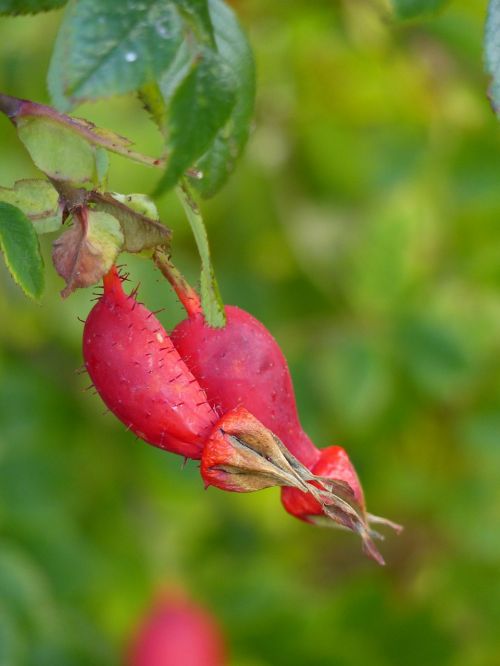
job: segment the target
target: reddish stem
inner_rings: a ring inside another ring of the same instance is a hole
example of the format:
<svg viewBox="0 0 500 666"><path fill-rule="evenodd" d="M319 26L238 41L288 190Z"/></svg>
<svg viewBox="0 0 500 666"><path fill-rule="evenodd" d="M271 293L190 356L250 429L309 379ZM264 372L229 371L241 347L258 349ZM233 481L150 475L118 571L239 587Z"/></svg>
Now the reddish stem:
<svg viewBox="0 0 500 666"><path fill-rule="evenodd" d="M170 256L162 250L156 250L153 256L154 261L156 265L169 282L173 288L190 318L203 313L200 297L194 288L188 282L172 262Z"/></svg>

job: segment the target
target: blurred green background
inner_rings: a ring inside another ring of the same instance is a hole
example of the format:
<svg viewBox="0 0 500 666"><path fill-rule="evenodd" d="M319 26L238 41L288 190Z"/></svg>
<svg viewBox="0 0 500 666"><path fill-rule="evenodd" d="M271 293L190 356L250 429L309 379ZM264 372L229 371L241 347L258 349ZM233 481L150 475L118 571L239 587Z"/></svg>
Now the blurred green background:
<svg viewBox="0 0 500 666"><path fill-rule="evenodd" d="M44 242L48 288L40 306L27 301L2 267L0 283L0 666L119 665L127 639L158 587L175 582L214 612L226 631L233 666L421 666L491 666L500 663L500 193L500 145L498 123L488 106L481 47L486 0L455 0L441 13L417 22L397 23L377 1L296 0L292 1L242 0L235 4L251 38L258 62L258 98L255 128L244 158L228 186L203 208L208 223L215 265L225 301L243 306L263 321L278 339L290 361L303 424L319 447L337 443L347 448L361 475L371 511L406 524L402 537L389 536L382 549L389 565L384 570L363 557L354 535L310 527L286 515L275 489L248 496L203 490L196 466L136 441L85 388L89 379L74 372L81 364L81 322L90 308L90 289L60 300L61 283L50 263L50 238ZM0 19L0 91L47 102L45 78L60 11L40 17ZM158 153L160 144L155 129L137 102L128 97L80 107L78 114L132 137L143 151ZM169 327L183 316L166 283L148 263L125 256L134 282L141 281L141 297L152 310L167 305L162 321ZM164 221L175 230L174 257L194 281L199 268L195 248L178 203L169 194L159 202ZM0 116L0 185L36 174L9 121ZM113 156L110 187L121 192L152 192L158 174Z"/></svg>

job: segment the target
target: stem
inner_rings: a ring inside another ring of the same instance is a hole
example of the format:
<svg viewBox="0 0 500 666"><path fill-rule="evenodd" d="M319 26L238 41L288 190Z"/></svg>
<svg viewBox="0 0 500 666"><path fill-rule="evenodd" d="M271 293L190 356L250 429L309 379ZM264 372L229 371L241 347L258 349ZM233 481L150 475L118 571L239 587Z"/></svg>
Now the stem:
<svg viewBox="0 0 500 666"><path fill-rule="evenodd" d="M200 299L198 294L171 261L171 258L164 250L158 249L153 253L153 261L172 286L178 297L185 309L189 317L193 317L203 312L202 309Z"/></svg>
<svg viewBox="0 0 500 666"><path fill-rule="evenodd" d="M225 311L211 261L207 234L204 222L199 209L188 188L184 181L175 189L180 200L189 222L196 242L201 261L200 289L202 309L208 326L219 328L225 326L226 322Z"/></svg>

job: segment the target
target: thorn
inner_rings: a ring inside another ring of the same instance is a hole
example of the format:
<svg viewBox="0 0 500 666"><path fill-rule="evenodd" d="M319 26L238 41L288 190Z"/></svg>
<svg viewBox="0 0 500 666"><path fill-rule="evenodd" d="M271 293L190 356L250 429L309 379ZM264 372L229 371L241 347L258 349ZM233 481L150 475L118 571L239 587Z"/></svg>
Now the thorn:
<svg viewBox="0 0 500 666"><path fill-rule="evenodd" d="M132 299L136 297L138 293L139 288L141 283L139 282L135 288L131 291L128 297L128 299Z"/></svg>
<svg viewBox="0 0 500 666"><path fill-rule="evenodd" d="M82 390L82 391L86 391L90 390L95 387L93 383L91 383L91 384L83 389Z"/></svg>
<svg viewBox="0 0 500 666"><path fill-rule="evenodd" d="M83 324L87 323L86 322L86 320L81 318L78 316L77 315L77 320Z"/></svg>

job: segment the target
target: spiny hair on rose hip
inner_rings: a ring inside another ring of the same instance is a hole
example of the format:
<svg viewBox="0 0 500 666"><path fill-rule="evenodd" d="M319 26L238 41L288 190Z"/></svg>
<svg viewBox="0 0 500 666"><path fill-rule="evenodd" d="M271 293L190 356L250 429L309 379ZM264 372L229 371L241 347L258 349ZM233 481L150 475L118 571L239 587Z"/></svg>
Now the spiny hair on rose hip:
<svg viewBox="0 0 500 666"><path fill-rule="evenodd" d="M92 309L85 323L83 337L83 354L86 368L97 391L108 408L135 434L149 443L190 458L200 458L205 439L217 419L217 415L208 403L205 393L176 350L164 328L154 314L136 300L136 289L127 296L122 285L123 278L115 267L103 279L104 291Z"/></svg>

